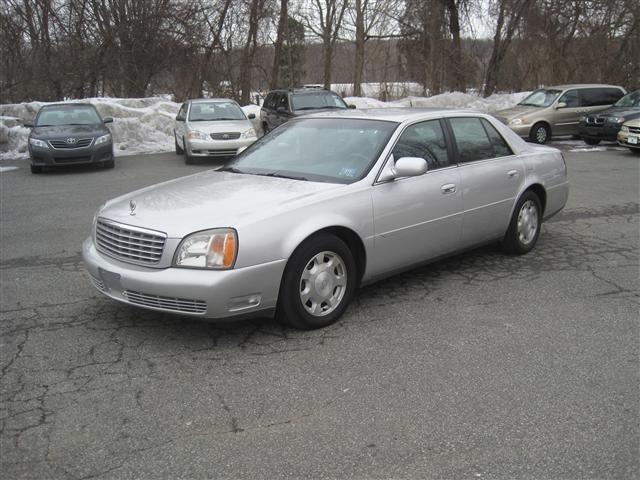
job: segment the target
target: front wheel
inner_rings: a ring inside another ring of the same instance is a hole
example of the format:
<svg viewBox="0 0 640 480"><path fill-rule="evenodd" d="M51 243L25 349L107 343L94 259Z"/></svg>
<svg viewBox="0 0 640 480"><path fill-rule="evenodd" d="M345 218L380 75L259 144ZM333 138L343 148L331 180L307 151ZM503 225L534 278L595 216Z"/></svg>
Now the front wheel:
<svg viewBox="0 0 640 480"><path fill-rule="evenodd" d="M531 141L540 144L545 144L551 137L551 132L549 126L543 122L539 122L534 125L531 130L529 136Z"/></svg>
<svg viewBox="0 0 640 480"><path fill-rule="evenodd" d="M349 248L339 237L326 233L321 233L310 238L298 247L292 255L285 270L281 284L276 316L279 321L295 328L309 330L327 326L335 322L343 314L355 291L357 280L355 260Z"/></svg>
<svg viewBox="0 0 640 480"><path fill-rule="evenodd" d="M632 153L636 155L640 155L640 149L636 148L629 148L629 149Z"/></svg>
<svg viewBox="0 0 640 480"><path fill-rule="evenodd" d="M32 165L34 164L30 165L30 170L32 174L38 174L43 172L43 167L38 165Z"/></svg>
<svg viewBox="0 0 640 480"><path fill-rule="evenodd" d="M595 146L599 144L602 141L599 139L589 138L587 137L583 139L586 144L591 146Z"/></svg>
<svg viewBox="0 0 640 480"><path fill-rule="evenodd" d="M508 229L503 241L503 247L508 253L523 254L527 253L533 249L539 237L542 219L542 211L540 201L537 195L532 191L526 191L520 198L517 203Z"/></svg>

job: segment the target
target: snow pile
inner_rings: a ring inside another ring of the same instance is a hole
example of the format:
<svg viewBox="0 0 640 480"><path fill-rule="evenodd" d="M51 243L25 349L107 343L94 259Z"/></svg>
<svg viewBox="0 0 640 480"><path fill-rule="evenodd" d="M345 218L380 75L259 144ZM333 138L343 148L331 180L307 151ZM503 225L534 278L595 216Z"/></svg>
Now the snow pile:
<svg viewBox="0 0 640 480"><path fill-rule="evenodd" d="M353 104L362 109L373 108L405 107L418 108L449 108L470 109L487 113L491 113L495 111L512 107L526 97L531 92L522 92L510 94L494 94L487 98L483 98L476 95L459 92L453 92L427 97L409 97L399 100L388 102L383 102L373 98L361 97L346 97L345 100L348 104Z"/></svg>
<svg viewBox="0 0 640 480"><path fill-rule="evenodd" d="M115 155L129 155L172 151L174 147L173 127L175 117L180 107L179 103L172 102L169 96L127 99L109 98L93 98L79 101L93 104L103 117L114 117L114 122L108 125L113 134ZM360 108L412 107L453 108L468 108L484 112L491 112L513 106L526 96L528 92L511 94L495 94L486 99L472 94L453 92L430 97L422 97L410 96L400 100L389 102L384 102L368 97L346 97L345 101ZM48 103L42 102L30 102L28 103L0 105L0 160L24 159L28 157L27 140L30 130L22 126L25 121L33 121L39 108ZM260 120L260 107L256 105L246 105L243 109L247 115L252 113L257 117L251 121L260 137L262 131Z"/></svg>

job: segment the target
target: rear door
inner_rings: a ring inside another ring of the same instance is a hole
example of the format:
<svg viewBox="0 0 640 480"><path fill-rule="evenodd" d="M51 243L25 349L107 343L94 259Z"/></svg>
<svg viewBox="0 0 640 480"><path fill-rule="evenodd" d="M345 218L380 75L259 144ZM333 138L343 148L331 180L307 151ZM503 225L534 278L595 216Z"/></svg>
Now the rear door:
<svg viewBox="0 0 640 480"><path fill-rule="evenodd" d="M444 125L441 120L430 120L413 124L405 128L387 161L387 168L396 160L403 157L420 157L426 160L429 167L426 173L419 176L396 179L388 182L375 184L372 190L375 235L374 240L375 255L371 260L371 270L373 274L392 271L459 249L462 221L461 217L462 203L458 170L447 147Z"/></svg>
<svg viewBox="0 0 640 480"><path fill-rule="evenodd" d="M488 120L478 117L459 117L447 119L452 132L458 162L463 205L462 243L466 247L500 238L506 233L517 194L521 189L525 179L525 169L524 162L514 154L500 133Z"/></svg>

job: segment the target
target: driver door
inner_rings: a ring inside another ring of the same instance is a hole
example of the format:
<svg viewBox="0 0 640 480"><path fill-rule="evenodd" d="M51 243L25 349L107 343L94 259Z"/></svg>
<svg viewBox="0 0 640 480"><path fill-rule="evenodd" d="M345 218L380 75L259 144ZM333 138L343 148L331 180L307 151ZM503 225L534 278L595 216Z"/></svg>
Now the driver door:
<svg viewBox="0 0 640 480"><path fill-rule="evenodd" d="M428 171L421 176L401 178L374 185L372 191L374 222L374 255L370 262L372 276L399 269L445 254L459 248L461 240L462 218L462 196L457 165L451 163L451 153L447 145L441 120L433 120L408 126L400 137L387 161L386 169L397 159L404 157L420 157L427 161Z"/></svg>
<svg viewBox="0 0 640 480"><path fill-rule="evenodd" d="M584 113L584 109L581 105L580 96L578 90L568 90L560 96L555 107L554 120L552 127L553 135L563 135L576 134L578 130L579 120ZM565 106L558 108L559 103L565 103Z"/></svg>

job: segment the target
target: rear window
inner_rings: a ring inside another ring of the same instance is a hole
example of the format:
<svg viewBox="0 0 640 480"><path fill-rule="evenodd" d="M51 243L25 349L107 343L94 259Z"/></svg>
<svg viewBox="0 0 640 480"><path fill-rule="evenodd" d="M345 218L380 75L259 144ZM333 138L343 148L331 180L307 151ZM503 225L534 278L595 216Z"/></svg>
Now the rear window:
<svg viewBox="0 0 640 480"><path fill-rule="evenodd" d="M454 135L460 162L467 162L486 159L508 156L513 154L510 148L498 131L486 119L474 117L464 117L462 118L453 118L449 120Z"/></svg>
<svg viewBox="0 0 640 480"><path fill-rule="evenodd" d="M585 89L581 89L580 93L583 107L597 106L612 105L625 95L620 89L614 88L587 88Z"/></svg>

